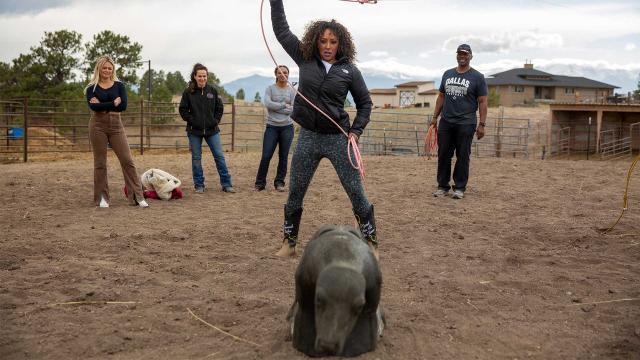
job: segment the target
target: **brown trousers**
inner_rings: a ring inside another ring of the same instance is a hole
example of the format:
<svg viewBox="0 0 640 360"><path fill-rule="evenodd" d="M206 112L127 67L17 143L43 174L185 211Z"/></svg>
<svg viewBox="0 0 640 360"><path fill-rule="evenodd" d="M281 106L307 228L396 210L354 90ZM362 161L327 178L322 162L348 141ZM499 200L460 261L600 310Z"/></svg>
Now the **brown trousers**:
<svg viewBox="0 0 640 360"><path fill-rule="evenodd" d="M129 146L124 128L119 113L114 112L106 113L101 113L93 112L92 116L89 123L89 133L94 159L94 201L96 205L99 205L102 195L109 202L109 195L107 173L107 145L110 144L120 163L124 175L125 185L129 191L127 197L130 204L135 205L136 199L140 200L144 199L141 182L136 170Z"/></svg>

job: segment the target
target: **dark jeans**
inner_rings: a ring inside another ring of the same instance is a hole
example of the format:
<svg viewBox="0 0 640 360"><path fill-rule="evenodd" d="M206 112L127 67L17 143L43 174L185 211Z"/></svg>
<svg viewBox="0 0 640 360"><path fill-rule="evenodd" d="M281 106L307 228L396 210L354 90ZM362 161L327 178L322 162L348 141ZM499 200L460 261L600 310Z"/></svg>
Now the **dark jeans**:
<svg viewBox="0 0 640 360"><path fill-rule="evenodd" d="M285 126L277 126L267 125L263 139L263 143L262 156L255 182L255 186L263 189L266 185L266 179L270 162L277 146L279 150L278 153L279 158L278 163L276 176L274 180L274 186L280 185L284 186L287 172L288 156L294 135L294 129L293 124Z"/></svg>
<svg viewBox="0 0 640 360"><path fill-rule="evenodd" d="M476 124L452 124L443 119L438 123L438 163L437 174L438 188L445 190L450 190L451 168L452 159L455 150L456 160L453 174L454 190L461 190L465 192L469 176L469 171L471 147L476 128Z"/></svg>
<svg viewBox="0 0 640 360"><path fill-rule="evenodd" d="M231 187L232 185L231 177L228 170L225 160L222 145L220 133L217 133L204 139L209 147L213 155L215 164L220 178L221 187ZM199 136L188 133L189 142L192 158L192 171L195 188L204 187L205 183L205 179L201 162L202 156L202 144L203 136Z"/></svg>

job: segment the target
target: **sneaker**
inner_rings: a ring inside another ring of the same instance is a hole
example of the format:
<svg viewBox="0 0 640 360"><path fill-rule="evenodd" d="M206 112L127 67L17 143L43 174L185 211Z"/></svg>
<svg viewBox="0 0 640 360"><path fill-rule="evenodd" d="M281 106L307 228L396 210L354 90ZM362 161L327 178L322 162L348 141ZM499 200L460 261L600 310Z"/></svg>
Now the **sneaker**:
<svg viewBox="0 0 640 360"><path fill-rule="evenodd" d="M231 186L225 186L227 187L223 187L222 191L224 192L231 193L236 193L236 190Z"/></svg>
<svg viewBox="0 0 640 360"><path fill-rule="evenodd" d="M99 207L102 208L109 208L109 204L104 197L101 197L101 202L100 200Z"/></svg>
<svg viewBox="0 0 640 360"><path fill-rule="evenodd" d="M453 193L452 198L455 199L462 199L464 196L464 192L461 190L454 190Z"/></svg>
<svg viewBox="0 0 640 360"><path fill-rule="evenodd" d="M204 193L205 188L203 187L195 187L195 193Z"/></svg>
<svg viewBox="0 0 640 360"><path fill-rule="evenodd" d="M257 192L259 192L265 190L265 186L259 186L255 185L253 190Z"/></svg>
<svg viewBox="0 0 640 360"><path fill-rule="evenodd" d="M141 201L137 201L139 207L144 208L150 207L149 206L149 204L144 200L139 200Z"/></svg>
<svg viewBox="0 0 640 360"><path fill-rule="evenodd" d="M449 192L448 190L441 189L437 189L433 194L434 197L443 197L448 196Z"/></svg>
<svg viewBox="0 0 640 360"><path fill-rule="evenodd" d="M285 186L280 184L275 186L276 191L281 192L285 192Z"/></svg>

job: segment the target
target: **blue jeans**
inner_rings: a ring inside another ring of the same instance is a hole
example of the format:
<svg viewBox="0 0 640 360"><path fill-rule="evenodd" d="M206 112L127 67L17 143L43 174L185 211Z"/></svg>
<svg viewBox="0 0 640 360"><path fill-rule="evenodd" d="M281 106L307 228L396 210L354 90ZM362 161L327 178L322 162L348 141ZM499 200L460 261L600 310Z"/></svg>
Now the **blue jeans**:
<svg viewBox="0 0 640 360"><path fill-rule="evenodd" d="M459 190L466 191L469 175L471 147L476 128L476 124L458 124L450 123L443 119L438 122L438 157L437 180L439 189L450 190L451 169L452 159L455 151L456 161L453 174L454 190Z"/></svg>
<svg viewBox="0 0 640 360"><path fill-rule="evenodd" d="M223 188L232 186L231 177L227 168L224 156L220 134L217 133L206 138L205 139L213 155L216 167L220 177L220 182ZM202 154L202 136L194 135L188 133L189 144L192 156L192 171L194 184L196 188L200 187L204 187L205 181L201 162Z"/></svg>
<svg viewBox="0 0 640 360"><path fill-rule="evenodd" d="M266 178L270 162L277 145L279 149L278 153L279 157L276 176L274 180L274 186L285 185L285 179L287 172L288 156L294 135L294 129L293 124L285 126L279 126L267 125L264 135L263 140L262 156L255 182L256 188L264 188L266 185Z"/></svg>

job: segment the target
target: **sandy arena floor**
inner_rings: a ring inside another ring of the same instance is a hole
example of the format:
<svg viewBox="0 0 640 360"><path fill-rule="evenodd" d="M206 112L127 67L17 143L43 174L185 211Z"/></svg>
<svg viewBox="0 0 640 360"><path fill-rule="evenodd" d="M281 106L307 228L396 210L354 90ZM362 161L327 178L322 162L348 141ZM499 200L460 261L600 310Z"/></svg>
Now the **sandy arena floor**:
<svg viewBox="0 0 640 360"><path fill-rule="evenodd" d="M279 246L283 204L287 195L270 189L261 193L250 192L259 160L258 154L227 154L237 194L222 193L210 157L206 169L208 191L200 196L192 192L189 154L136 156L139 172L155 166L183 179L185 199L167 202L152 201L149 209L128 206L121 192L123 179L115 158L109 157L112 203L109 209L97 209L92 204L92 159L0 165L0 359L301 359L306 357L294 350L287 338L286 313L293 297L293 275L298 259L284 260L272 256ZM640 173L636 170L630 191L630 209L611 236L598 233L618 217L629 162L473 159L471 184L464 200L434 199L435 160L413 157L365 157L367 194L376 207L383 274L383 300L389 325L376 351L360 358L370 359L640 359ZM327 160L318 171L306 197L301 234L304 241L323 224L339 223L354 224L350 204ZM232 338L198 321L187 310L239 339Z"/></svg>

